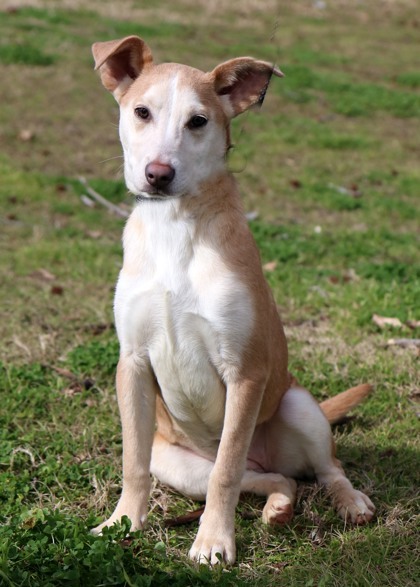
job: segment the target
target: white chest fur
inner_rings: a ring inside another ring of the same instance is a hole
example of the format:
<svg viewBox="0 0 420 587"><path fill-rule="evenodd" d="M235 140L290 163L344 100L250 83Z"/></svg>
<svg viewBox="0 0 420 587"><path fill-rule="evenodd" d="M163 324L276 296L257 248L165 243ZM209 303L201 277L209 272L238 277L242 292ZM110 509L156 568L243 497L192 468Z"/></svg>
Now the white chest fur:
<svg viewBox="0 0 420 587"><path fill-rule="evenodd" d="M123 354L133 354L136 359L151 366L161 389L163 398L169 410L178 423L192 439L202 437L204 431L207 439L219 440L223 424L225 397L225 385L241 363L243 350L247 343L253 322L252 302L246 287L228 265L227 261L208 239L197 236L194 221L180 215L176 202L150 202L138 205L127 225L124 236L124 265L117 285L115 307L117 329Z"/></svg>

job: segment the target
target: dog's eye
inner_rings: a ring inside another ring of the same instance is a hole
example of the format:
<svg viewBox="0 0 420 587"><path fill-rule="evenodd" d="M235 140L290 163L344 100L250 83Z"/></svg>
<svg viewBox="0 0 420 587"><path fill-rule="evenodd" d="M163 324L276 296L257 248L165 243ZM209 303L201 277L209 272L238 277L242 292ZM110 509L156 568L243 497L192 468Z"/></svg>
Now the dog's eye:
<svg viewBox="0 0 420 587"><path fill-rule="evenodd" d="M141 119L146 120L150 118L150 111L145 107L136 107L134 111L136 116Z"/></svg>
<svg viewBox="0 0 420 587"><path fill-rule="evenodd" d="M187 125L189 129L193 130L202 127L206 125L208 121L206 117L202 115L194 115L189 121Z"/></svg>

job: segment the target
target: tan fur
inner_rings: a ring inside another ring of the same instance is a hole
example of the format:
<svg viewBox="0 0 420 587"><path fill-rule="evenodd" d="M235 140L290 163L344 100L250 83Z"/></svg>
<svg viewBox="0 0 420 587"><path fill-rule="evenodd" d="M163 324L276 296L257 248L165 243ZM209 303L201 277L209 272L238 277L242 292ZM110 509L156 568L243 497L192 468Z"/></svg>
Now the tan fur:
<svg viewBox="0 0 420 587"><path fill-rule="evenodd" d="M374 508L368 497L353 488L336 459L334 443L326 416L334 422L365 397L369 386L358 386L320 405L288 373L287 343L274 300L263 274L259 253L246 221L234 179L225 168L224 159L229 146L229 120L263 99L272 75L283 76L273 65L247 57L229 60L208 73L179 64L154 65L151 50L140 38L132 37L93 45L93 52L104 86L111 91L121 107L120 135L124 150L126 184L140 199L124 230L124 262L116 289L115 316L121 351L117 374L117 392L123 432L123 492L114 513L95 532L127 515L134 529L142 527L146 518L151 471L163 482L196 499L206 499L206 505L190 555L193 560L216 564L220 558L231 564L235 559L234 513L241 490L268 496L262 519L267 524L286 524L292 519L296 488L294 477L311 474L326 486L340 515L354 523L364 523L372 519Z"/></svg>
<svg viewBox="0 0 420 587"><path fill-rule="evenodd" d="M367 384L362 384L349 389L333 397L321 402L320 406L325 415L330 423L333 424L338 423L349 411L353 409L365 399L372 391L372 386Z"/></svg>

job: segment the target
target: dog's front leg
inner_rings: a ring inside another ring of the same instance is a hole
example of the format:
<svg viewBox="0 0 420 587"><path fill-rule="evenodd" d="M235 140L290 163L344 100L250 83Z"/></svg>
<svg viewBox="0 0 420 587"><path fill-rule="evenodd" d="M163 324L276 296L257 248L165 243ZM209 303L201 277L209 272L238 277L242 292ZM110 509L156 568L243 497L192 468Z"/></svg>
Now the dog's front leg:
<svg viewBox="0 0 420 587"><path fill-rule="evenodd" d="M236 553L234 523L235 510L239 497L241 480L245 470L247 454L255 427L264 385L249 381L242 381L228 385L223 430L215 464L210 476L209 481L205 510L202 516L199 530L189 554L192 559L201 563L214 564L223 561L231 564L235 561Z"/></svg>
<svg viewBox="0 0 420 587"><path fill-rule="evenodd" d="M104 526L109 526L120 520L123 516L127 516L131 521L131 529L136 530L141 528L145 522L147 516L150 487L150 464L155 422L156 385L150 367L144 364L140 365L131 357L121 357L118 364L116 381L118 401L122 425L123 449L123 482L122 493L115 511L109 519L92 531L99 534Z"/></svg>

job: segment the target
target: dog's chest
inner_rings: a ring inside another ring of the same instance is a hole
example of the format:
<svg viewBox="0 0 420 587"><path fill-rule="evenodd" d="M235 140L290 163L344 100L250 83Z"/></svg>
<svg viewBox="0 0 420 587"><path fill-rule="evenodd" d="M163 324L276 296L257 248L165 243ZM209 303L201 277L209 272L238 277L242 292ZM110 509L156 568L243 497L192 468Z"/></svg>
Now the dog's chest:
<svg viewBox="0 0 420 587"><path fill-rule="evenodd" d="M129 272L123 269L117 287L115 306L117 328L123 352L132 352L150 363L159 384L163 398L171 414L191 438L205 436L208 440L220 438L223 422L225 399L225 384L240 366L243 352L253 325L252 306L247 287L229 267L222 254L204 241L195 238L193 224L184 221L165 218L165 222L155 222L143 233L141 244L134 238L124 238L125 258L131 265Z"/></svg>

